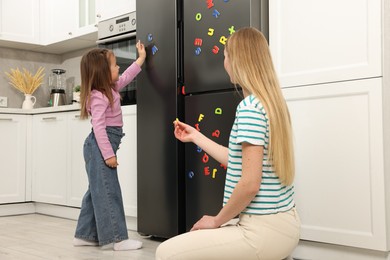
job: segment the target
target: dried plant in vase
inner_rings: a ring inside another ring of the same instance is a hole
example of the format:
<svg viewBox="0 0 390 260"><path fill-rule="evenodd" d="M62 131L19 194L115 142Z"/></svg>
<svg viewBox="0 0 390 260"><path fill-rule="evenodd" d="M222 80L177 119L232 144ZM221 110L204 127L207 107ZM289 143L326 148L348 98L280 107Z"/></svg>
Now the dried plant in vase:
<svg viewBox="0 0 390 260"><path fill-rule="evenodd" d="M38 71L34 75L29 71L23 68L23 72L19 70L19 68L15 69L11 69L11 73L5 72L6 76L10 79L10 84L25 95L25 99L22 106L23 109L32 109L37 99L32 95L38 88L42 84L45 74L43 73L45 68L39 67Z"/></svg>

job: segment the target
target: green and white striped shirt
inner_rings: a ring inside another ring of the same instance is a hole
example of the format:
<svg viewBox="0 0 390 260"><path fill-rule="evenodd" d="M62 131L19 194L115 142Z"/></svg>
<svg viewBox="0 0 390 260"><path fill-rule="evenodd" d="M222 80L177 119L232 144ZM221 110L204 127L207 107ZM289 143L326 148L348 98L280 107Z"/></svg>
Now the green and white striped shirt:
<svg viewBox="0 0 390 260"><path fill-rule="evenodd" d="M242 143L245 142L255 145L264 146L263 166L262 173L262 179L259 191L255 197L242 213L253 214L273 214L290 210L295 205L293 197L294 193L294 187L282 185L274 171L272 165L269 165L268 158L269 126L268 118L265 109L259 100L254 95L250 95L243 99L237 107L235 120L230 134L229 143L229 155L223 202L224 206L229 199L236 185L241 177L242 171Z"/></svg>

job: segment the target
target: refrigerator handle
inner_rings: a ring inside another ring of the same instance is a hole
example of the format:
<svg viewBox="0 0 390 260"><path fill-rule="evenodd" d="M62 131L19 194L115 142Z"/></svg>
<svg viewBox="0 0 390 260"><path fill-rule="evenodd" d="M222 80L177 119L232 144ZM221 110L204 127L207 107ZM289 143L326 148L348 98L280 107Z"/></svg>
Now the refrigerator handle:
<svg viewBox="0 0 390 260"><path fill-rule="evenodd" d="M182 3L178 0L177 21L177 47L178 45L177 52L177 62L178 66L177 70L178 76L177 74L178 81L178 85L181 86L184 84L184 48L183 50L184 42L184 23L182 15L183 13L183 7Z"/></svg>

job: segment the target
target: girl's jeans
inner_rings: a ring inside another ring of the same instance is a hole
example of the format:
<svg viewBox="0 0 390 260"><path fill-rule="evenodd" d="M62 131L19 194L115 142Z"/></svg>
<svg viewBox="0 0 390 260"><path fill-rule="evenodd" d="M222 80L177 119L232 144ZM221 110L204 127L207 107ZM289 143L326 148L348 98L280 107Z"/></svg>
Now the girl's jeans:
<svg viewBox="0 0 390 260"><path fill-rule="evenodd" d="M84 142L84 156L89 185L88 189L83 198L80 215L78 221L75 236L77 238L99 242L99 246L128 239L128 236L124 211L121 191L116 168L111 168L106 165L98 146L93 132L91 132ZM106 130L111 144L115 153L118 149L122 138L124 135L121 127L107 127Z"/></svg>

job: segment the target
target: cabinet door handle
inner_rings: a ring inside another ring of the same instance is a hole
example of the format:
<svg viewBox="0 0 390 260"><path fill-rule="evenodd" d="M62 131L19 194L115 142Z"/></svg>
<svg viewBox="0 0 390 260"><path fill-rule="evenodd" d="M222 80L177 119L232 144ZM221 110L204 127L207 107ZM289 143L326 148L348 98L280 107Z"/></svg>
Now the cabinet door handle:
<svg viewBox="0 0 390 260"><path fill-rule="evenodd" d="M11 118L0 118L0 121L13 121L13 119Z"/></svg>

